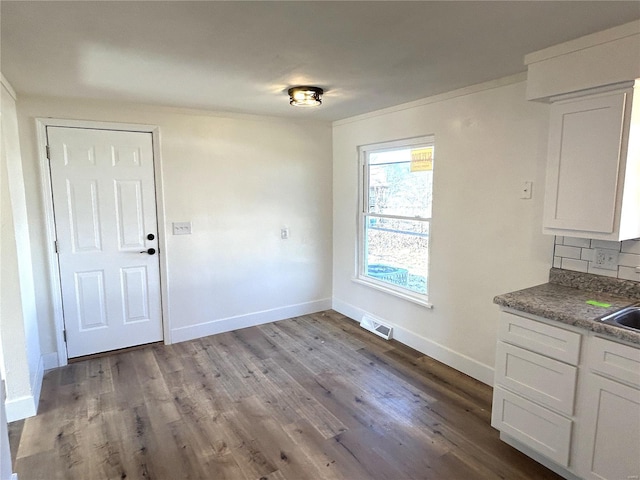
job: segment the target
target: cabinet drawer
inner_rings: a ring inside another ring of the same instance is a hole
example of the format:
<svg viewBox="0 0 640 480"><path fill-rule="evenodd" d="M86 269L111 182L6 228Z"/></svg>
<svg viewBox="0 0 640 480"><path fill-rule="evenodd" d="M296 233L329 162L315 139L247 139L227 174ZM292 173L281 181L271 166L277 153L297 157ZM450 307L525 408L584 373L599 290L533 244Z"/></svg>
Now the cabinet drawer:
<svg viewBox="0 0 640 480"><path fill-rule="evenodd" d="M502 311L499 329L499 338L506 343L522 347L534 352L574 365L578 364L581 337L579 333L570 331L516 315Z"/></svg>
<svg viewBox="0 0 640 480"><path fill-rule="evenodd" d="M494 388L492 418L492 426L519 441L562 466L568 466L572 425L572 421L543 407L537 405L517 395L507 391L498 386Z"/></svg>
<svg viewBox="0 0 640 480"><path fill-rule="evenodd" d="M640 387L640 348L636 348L597 337L592 338L588 349L589 361L592 371L607 375L624 382Z"/></svg>
<svg viewBox="0 0 640 480"><path fill-rule="evenodd" d="M577 373L578 368L561 362L502 342L498 342L496 356L495 384L503 385L509 389L530 399L568 415L573 414Z"/></svg>

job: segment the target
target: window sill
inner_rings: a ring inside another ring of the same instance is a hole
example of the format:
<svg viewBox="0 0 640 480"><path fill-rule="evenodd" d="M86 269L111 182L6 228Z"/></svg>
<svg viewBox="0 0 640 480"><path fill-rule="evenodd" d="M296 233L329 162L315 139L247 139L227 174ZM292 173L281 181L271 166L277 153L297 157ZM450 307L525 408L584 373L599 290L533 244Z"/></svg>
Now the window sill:
<svg viewBox="0 0 640 480"><path fill-rule="evenodd" d="M433 304L429 303L427 300L408 294L399 291L374 282L362 279L363 278L352 277L352 282L367 286L376 290L378 290L394 296L417 304L429 309L433 309Z"/></svg>

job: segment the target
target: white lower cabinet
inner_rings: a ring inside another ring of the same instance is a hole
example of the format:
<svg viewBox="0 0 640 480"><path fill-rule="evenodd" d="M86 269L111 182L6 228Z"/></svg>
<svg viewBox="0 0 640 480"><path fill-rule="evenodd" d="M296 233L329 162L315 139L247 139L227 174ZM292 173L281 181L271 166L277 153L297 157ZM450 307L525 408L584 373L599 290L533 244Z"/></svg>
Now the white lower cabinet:
<svg viewBox="0 0 640 480"><path fill-rule="evenodd" d="M640 349L620 344L597 337L592 337L586 357L588 369L581 393L583 397L580 403L582 421L580 426L581 440L585 446L576 451L576 463L579 475L585 479L630 480L640 479Z"/></svg>
<svg viewBox="0 0 640 480"><path fill-rule="evenodd" d="M574 399L576 390L577 367L580 351L581 334L502 311L496 355L492 418L492 426L521 444L564 468L569 467L573 424Z"/></svg>
<svg viewBox="0 0 640 480"><path fill-rule="evenodd" d="M492 426L501 431L501 438L535 458L565 477L604 480L640 480L640 348L597 337L590 332L571 327L565 328L545 319L502 311L496 357L492 418Z"/></svg>

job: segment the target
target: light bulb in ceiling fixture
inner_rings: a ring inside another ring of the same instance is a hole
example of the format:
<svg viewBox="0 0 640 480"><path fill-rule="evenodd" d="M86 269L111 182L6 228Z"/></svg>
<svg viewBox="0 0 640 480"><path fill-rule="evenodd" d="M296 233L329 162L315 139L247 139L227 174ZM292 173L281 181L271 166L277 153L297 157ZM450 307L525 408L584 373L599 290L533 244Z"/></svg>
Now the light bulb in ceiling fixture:
<svg viewBox="0 0 640 480"><path fill-rule="evenodd" d="M319 106L322 102L323 89L311 86L297 86L289 89L288 92L290 99L290 104L294 106L306 107Z"/></svg>

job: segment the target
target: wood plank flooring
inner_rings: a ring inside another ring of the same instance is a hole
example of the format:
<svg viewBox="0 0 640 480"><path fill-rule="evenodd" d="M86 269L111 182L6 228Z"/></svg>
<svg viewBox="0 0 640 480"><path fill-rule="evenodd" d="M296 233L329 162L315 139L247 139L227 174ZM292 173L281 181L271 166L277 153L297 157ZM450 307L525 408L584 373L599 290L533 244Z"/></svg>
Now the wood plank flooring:
<svg viewBox="0 0 640 480"><path fill-rule="evenodd" d="M183 479L230 480L409 479L557 479L561 478L500 441L497 432L490 427L491 388L397 342L387 342L365 331L354 322L333 311L319 313L173 345L157 345L100 358L93 358L51 371L45 375L38 416L10 424L13 465L21 480Z"/></svg>

